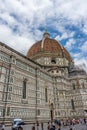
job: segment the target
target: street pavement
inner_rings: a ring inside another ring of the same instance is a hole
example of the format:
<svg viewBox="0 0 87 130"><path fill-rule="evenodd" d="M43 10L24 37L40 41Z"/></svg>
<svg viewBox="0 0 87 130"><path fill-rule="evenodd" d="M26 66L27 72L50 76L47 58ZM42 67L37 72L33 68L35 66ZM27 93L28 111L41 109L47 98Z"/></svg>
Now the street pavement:
<svg viewBox="0 0 87 130"><path fill-rule="evenodd" d="M87 125L83 125L80 124L72 126L73 130L87 130ZM70 127L68 126L66 127L62 127L62 129L60 130L70 130Z"/></svg>
<svg viewBox="0 0 87 130"><path fill-rule="evenodd" d="M83 125L80 124L72 126L73 128L73 130L87 130L87 125ZM23 130L32 130L32 124L28 124L30 125L25 125L23 126ZM71 128L69 126L65 126L60 129L62 130L69 130ZM44 124L44 126L43 130L47 130L47 124ZM6 127L5 130L11 130L11 127ZM42 130L41 127L42 126L39 126L39 130ZM35 126L35 130L37 130L37 126Z"/></svg>

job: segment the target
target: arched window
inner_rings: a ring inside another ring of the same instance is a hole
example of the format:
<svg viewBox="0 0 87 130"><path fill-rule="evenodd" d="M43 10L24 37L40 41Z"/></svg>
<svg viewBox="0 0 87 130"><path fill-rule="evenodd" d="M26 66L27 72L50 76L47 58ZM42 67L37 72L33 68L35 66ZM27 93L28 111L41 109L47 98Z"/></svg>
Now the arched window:
<svg viewBox="0 0 87 130"><path fill-rule="evenodd" d="M82 84L82 88L85 88L84 81Z"/></svg>
<svg viewBox="0 0 87 130"><path fill-rule="evenodd" d="M71 99L71 105L73 110L75 110L74 101L75 100Z"/></svg>
<svg viewBox="0 0 87 130"><path fill-rule="evenodd" d="M11 115L10 114L10 107L7 107L7 116Z"/></svg>
<svg viewBox="0 0 87 130"><path fill-rule="evenodd" d="M47 103L48 99L47 92L47 88L45 88L45 100Z"/></svg>
<svg viewBox="0 0 87 130"><path fill-rule="evenodd" d="M23 96L22 94L23 97L21 98L26 99L26 78L23 82Z"/></svg>
<svg viewBox="0 0 87 130"><path fill-rule="evenodd" d="M73 83L72 86L73 86L73 90L75 90L75 83Z"/></svg>
<svg viewBox="0 0 87 130"><path fill-rule="evenodd" d="M52 58L51 61L52 64L56 64L56 59L54 58Z"/></svg>
<svg viewBox="0 0 87 130"><path fill-rule="evenodd" d="M39 117L40 113L40 109L37 110L37 114Z"/></svg>

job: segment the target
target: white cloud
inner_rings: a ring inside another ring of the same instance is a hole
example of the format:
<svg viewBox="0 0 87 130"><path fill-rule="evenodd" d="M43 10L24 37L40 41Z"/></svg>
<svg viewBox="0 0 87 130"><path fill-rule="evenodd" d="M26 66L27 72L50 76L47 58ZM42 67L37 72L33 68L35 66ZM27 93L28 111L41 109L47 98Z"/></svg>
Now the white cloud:
<svg viewBox="0 0 87 130"><path fill-rule="evenodd" d="M21 36L17 34L15 35L10 28L4 25L0 25L0 29L1 31L0 32L1 40L4 44L5 43L18 51L23 52L21 53L27 54L25 53L29 50L27 49L30 48L33 42L34 44L35 41L33 37L31 37L33 36L28 34L29 38L27 37L25 36L27 35L23 35Z"/></svg>
<svg viewBox="0 0 87 130"><path fill-rule="evenodd" d="M77 59L77 58L73 61L75 61L75 65L77 65L81 68L84 69L87 73L87 60L84 58Z"/></svg>
<svg viewBox="0 0 87 130"><path fill-rule="evenodd" d="M83 19L87 19L86 16L87 18L87 12L86 14L87 11L87 7L86 9L87 3L87 1L85 0L81 1L83 0L76 0L70 1L72 0L65 0L67 1L63 0L56 1L58 0L55 1L58 3L55 4L57 9L57 6L61 15L62 15L70 21L74 23L78 23L79 22Z"/></svg>
<svg viewBox="0 0 87 130"><path fill-rule="evenodd" d="M59 35L58 35L54 38L57 39L59 41L69 38L72 38L74 36L74 32L65 32L64 30L64 34L63 32L61 36Z"/></svg>
<svg viewBox="0 0 87 130"><path fill-rule="evenodd" d="M87 41L85 42L84 42L82 46L80 48L84 54L85 51L86 53L87 51Z"/></svg>
<svg viewBox="0 0 87 130"><path fill-rule="evenodd" d="M69 49L76 43L76 39L74 39L75 30L69 30L68 26L66 29L66 25L70 26L75 25L82 31L86 34L87 34L86 27L87 29L87 0L72 0L74 1L68 0L40 0L42 1L36 0L14 0L16 1L8 0L0 0L0 41L1 41L7 44L21 52L24 50L27 51L30 46L36 41L42 38L42 33L43 33L40 29L41 26L45 28L46 26L56 31L61 33L61 35L57 35L56 38L56 39L62 41L60 40L68 39L68 40L65 46ZM82 45L82 51L83 51L85 47L85 53L86 51L86 44L87 46L86 42L83 47ZM19 48L18 50L18 45L22 45ZM84 25L82 29L82 24Z"/></svg>
<svg viewBox="0 0 87 130"><path fill-rule="evenodd" d="M60 41L64 39L68 38L68 34L66 32L62 34L62 36L59 35L55 38L58 39Z"/></svg>
<svg viewBox="0 0 87 130"><path fill-rule="evenodd" d="M83 31L86 35L87 33L87 23L86 23L83 28Z"/></svg>
<svg viewBox="0 0 87 130"><path fill-rule="evenodd" d="M81 58L81 53L71 53L71 55L74 56L72 57L77 59Z"/></svg>
<svg viewBox="0 0 87 130"><path fill-rule="evenodd" d="M75 39L71 38L66 42L66 43L65 47L69 49L69 50L73 48L71 47L76 43Z"/></svg>

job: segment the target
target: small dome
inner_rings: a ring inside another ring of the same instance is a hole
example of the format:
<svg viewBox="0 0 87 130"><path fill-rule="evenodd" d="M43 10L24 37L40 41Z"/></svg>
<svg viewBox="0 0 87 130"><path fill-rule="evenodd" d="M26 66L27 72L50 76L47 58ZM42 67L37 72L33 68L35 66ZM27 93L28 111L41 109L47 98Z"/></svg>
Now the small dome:
<svg viewBox="0 0 87 130"><path fill-rule="evenodd" d="M70 61L72 61L72 59L68 51L61 45L60 44L57 40L53 39L51 39L49 33L47 32L46 31L43 35L43 39L39 41L34 44L33 45L29 50L27 54L27 57L32 59L34 57L39 54L44 53L48 53L51 54L49 53L61 54L64 58L64 56Z"/></svg>

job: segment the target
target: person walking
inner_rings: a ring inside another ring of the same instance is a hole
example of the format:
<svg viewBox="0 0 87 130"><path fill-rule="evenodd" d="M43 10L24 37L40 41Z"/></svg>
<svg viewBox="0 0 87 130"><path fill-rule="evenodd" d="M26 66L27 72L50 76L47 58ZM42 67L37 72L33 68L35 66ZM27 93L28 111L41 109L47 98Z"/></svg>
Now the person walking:
<svg viewBox="0 0 87 130"><path fill-rule="evenodd" d="M50 128L50 130L55 130L55 125L51 125Z"/></svg>
<svg viewBox="0 0 87 130"><path fill-rule="evenodd" d="M32 130L35 130L35 122L32 127Z"/></svg>
<svg viewBox="0 0 87 130"><path fill-rule="evenodd" d="M73 130L71 127L69 130Z"/></svg>
<svg viewBox="0 0 87 130"><path fill-rule="evenodd" d="M22 130L24 129L20 126L19 125L18 130Z"/></svg>
<svg viewBox="0 0 87 130"><path fill-rule="evenodd" d="M48 130L50 130L50 122L48 122L47 129Z"/></svg>
<svg viewBox="0 0 87 130"><path fill-rule="evenodd" d="M54 122L55 126L55 130L61 130L61 121L59 120L60 121L56 120Z"/></svg>
<svg viewBox="0 0 87 130"><path fill-rule="evenodd" d="M36 122L37 126L37 130L39 130L39 121Z"/></svg>

